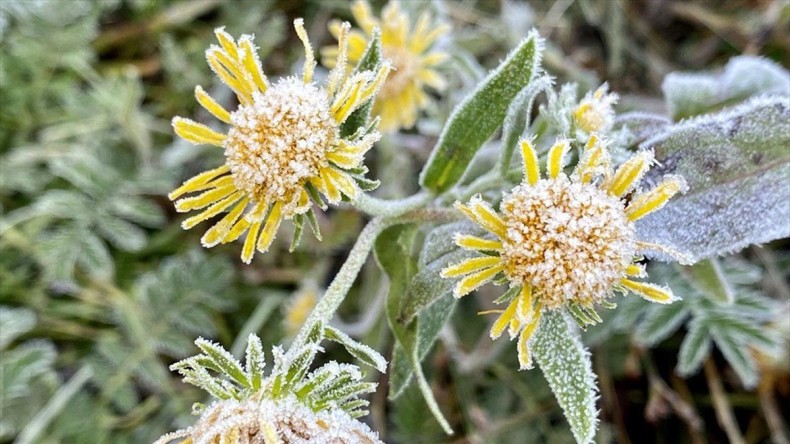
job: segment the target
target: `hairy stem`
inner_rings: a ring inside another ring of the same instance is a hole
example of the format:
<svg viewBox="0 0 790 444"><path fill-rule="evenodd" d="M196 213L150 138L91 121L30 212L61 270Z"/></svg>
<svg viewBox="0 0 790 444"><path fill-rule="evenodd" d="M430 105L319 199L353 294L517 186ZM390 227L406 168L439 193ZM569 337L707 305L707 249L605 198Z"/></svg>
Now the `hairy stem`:
<svg viewBox="0 0 790 444"><path fill-rule="evenodd" d="M353 284L361 268L364 264L379 234L389 225L385 219L378 217L371 220L361 232L347 259L340 269L309 317L300 330L292 345L290 350L299 350L303 345L312 326L319 322L328 322L333 316Z"/></svg>
<svg viewBox="0 0 790 444"><path fill-rule="evenodd" d="M398 200L384 200L373 197L366 193L360 193L357 198L352 204L361 211L371 216L380 217L394 217L399 216L407 212L424 206L430 201L431 196L424 192L423 192Z"/></svg>

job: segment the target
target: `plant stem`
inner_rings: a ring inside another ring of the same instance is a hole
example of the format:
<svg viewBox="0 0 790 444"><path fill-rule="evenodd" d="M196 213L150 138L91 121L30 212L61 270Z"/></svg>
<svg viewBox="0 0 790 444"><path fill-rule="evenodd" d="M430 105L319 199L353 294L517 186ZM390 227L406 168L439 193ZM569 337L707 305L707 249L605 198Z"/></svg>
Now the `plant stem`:
<svg viewBox="0 0 790 444"><path fill-rule="evenodd" d="M422 207L430 201L431 197L428 193L423 192L398 200L386 200L373 197L366 193L360 193L357 198L352 204L361 211L371 216L378 217L394 217L399 216L409 211Z"/></svg>
<svg viewBox="0 0 790 444"><path fill-rule="evenodd" d="M300 330L292 345L290 350L300 350L304 344L308 333L317 322L327 323L331 319L353 284L361 268L364 264L378 236L389 224L384 218L376 217L370 221L360 233L346 260L306 321Z"/></svg>
<svg viewBox="0 0 790 444"><path fill-rule="evenodd" d="M704 364L704 371L712 399L717 419L724 430L730 443L737 444L744 444L745 441L739 429L731 407L727 399L722 382L714 362L709 357Z"/></svg>

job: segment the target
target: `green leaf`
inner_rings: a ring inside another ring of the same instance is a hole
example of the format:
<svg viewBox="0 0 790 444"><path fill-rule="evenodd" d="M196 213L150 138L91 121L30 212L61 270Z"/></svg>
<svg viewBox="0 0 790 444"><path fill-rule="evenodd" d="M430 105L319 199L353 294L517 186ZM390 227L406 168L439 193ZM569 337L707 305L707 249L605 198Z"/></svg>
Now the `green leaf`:
<svg viewBox="0 0 790 444"><path fill-rule="evenodd" d="M363 54L356 66L354 73L368 70L375 72L381 64L382 54L380 31L377 27L373 33ZM350 114L341 126L340 131L341 137L350 137L359 131L358 130L367 126L369 121L373 103L373 98Z"/></svg>
<svg viewBox="0 0 790 444"><path fill-rule="evenodd" d="M138 251L145 247L147 240L147 235L141 228L122 219L108 215L96 219L97 231L115 247L121 250L133 252Z"/></svg>
<svg viewBox="0 0 790 444"><path fill-rule="evenodd" d="M538 330L535 335L532 345L535 358L559 404L562 408L577 443L586 444L593 441L597 427L598 419L595 403L597 396L597 390L589 353L571 328L573 321L569 321L563 313L555 311L545 311Z"/></svg>
<svg viewBox="0 0 790 444"><path fill-rule="evenodd" d="M690 186L687 194L675 197L662 209L637 222L637 229L642 240L667 246L688 255L692 262L736 251L748 246L790 236L790 201L780 189L790 173L790 131L790 99L779 97L759 97L725 112L703 116L669 127L666 131L642 144L641 148L655 151L660 167L653 168L646 179L647 183L659 181L658 176L669 173L682 175Z"/></svg>
<svg viewBox="0 0 790 444"><path fill-rule="evenodd" d="M709 326L705 323L696 318L691 324L688 332L681 345L678 357L678 363L676 369L677 374L684 377L697 372L701 366L704 360L710 353L712 343L709 333Z"/></svg>
<svg viewBox="0 0 790 444"><path fill-rule="evenodd" d="M539 70L541 53L543 42L534 30L517 46L497 68L490 73L477 89L458 105L450 117L420 177L422 187L438 194L446 191L459 181L466 170L474 155L503 122L511 102L523 88L528 86Z"/></svg>
<svg viewBox="0 0 790 444"><path fill-rule="evenodd" d="M505 176L509 169L514 151L527 126L534 100L539 93L551 87L552 82L550 76L540 76L533 81L519 93L509 106L503 125L500 157L499 161L500 175Z"/></svg>
<svg viewBox="0 0 790 444"><path fill-rule="evenodd" d="M635 333L635 339L640 343L648 347L651 347L659 343L675 332L682 324L689 315L688 310L683 301L676 301L669 305L651 304L648 309L649 310L644 320L638 326Z"/></svg>
<svg viewBox="0 0 790 444"><path fill-rule="evenodd" d="M742 341L738 341L726 328L714 324L711 328L711 335L718 348L724 356L730 365L737 374L746 388L753 388L757 385L758 379L758 372L756 364L748 349Z"/></svg>
<svg viewBox="0 0 790 444"><path fill-rule="evenodd" d="M13 308L4 306L0 306L0 350L5 350L7 346L20 336L30 331L35 327L36 321L35 313L31 310L26 308Z"/></svg>
<svg viewBox="0 0 790 444"><path fill-rule="evenodd" d="M91 232L84 231L81 241L81 253L77 258L77 263L90 275L105 279L111 278L114 273L114 262L104 242L97 236Z"/></svg>
<svg viewBox="0 0 790 444"><path fill-rule="evenodd" d="M406 292L407 284L415 273L417 262L412 254L412 248L417 229L416 225L398 225L384 230L376 240L375 251L377 260L388 276L390 281L390 288L387 296L386 311L388 322L399 346L403 348L405 359L409 364L428 407L431 412L448 435L453 433L449 424L442 414L424 375L420 362L419 343L419 319L405 325L398 318L402 299ZM401 388L395 393L391 380L390 391L391 395L398 394ZM429 322L429 326L436 329L435 322ZM403 363L402 359L393 362Z"/></svg>
<svg viewBox="0 0 790 444"><path fill-rule="evenodd" d="M239 363L234 357L221 346L199 337L195 342L198 347L224 374L234 380L243 387L250 387L250 381Z"/></svg>
<svg viewBox="0 0 790 444"><path fill-rule="evenodd" d="M682 267L683 274L695 288L705 296L716 302L727 304L732 304L735 298L734 292L732 287L724 274L718 259L714 257L700 262L691 266Z"/></svg>
<svg viewBox="0 0 790 444"><path fill-rule="evenodd" d="M386 369L387 363L383 356L371 348L354 340L349 336L343 332L331 326L326 326L324 331L327 339L334 341L344 346L349 353L356 358L366 364L376 369L380 372L385 373Z"/></svg>

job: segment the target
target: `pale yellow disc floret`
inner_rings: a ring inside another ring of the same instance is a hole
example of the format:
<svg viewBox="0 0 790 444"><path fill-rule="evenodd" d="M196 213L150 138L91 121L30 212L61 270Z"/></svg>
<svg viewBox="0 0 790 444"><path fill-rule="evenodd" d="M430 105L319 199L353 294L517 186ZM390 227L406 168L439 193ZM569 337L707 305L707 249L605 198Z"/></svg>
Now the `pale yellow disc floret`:
<svg viewBox="0 0 790 444"><path fill-rule="evenodd" d="M523 184L513 189L502 201L502 217L507 229L501 253L506 275L513 284L532 286L535 299L548 309L560 308L575 303L587 306L602 302L626 274L626 269L631 263L636 252L635 229L624 213L623 204L618 198L590 183L573 182L561 173L557 178L540 180L535 185Z"/></svg>
<svg viewBox="0 0 790 444"><path fill-rule="evenodd" d="M253 93L253 104L241 106L231 116L231 126L224 144L225 152L235 186L246 193L254 203L265 203L282 202L282 214L287 219L307 211L304 200L300 202L306 181L319 175L320 169L328 165L327 149L337 144L339 136L339 125L330 112L330 98L323 89L294 77L287 77L262 92Z"/></svg>

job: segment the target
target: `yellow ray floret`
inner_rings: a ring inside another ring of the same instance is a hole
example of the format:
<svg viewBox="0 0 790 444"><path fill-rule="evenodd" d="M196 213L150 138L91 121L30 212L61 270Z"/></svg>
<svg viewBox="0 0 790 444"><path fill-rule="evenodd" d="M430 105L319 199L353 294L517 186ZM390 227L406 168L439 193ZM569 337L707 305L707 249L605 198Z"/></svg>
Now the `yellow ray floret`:
<svg viewBox="0 0 790 444"><path fill-rule="evenodd" d="M470 250L485 251L494 251L499 250L503 247L501 241L485 239L470 235L463 235L457 234L454 239L456 245L462 248Z"/></svg>
<svg viewBox="0 0 790 444"><path fill-rule="evenodd" d="M524 165L525 180L531 185L535 185L540 178L540 175L537 155L530 141L525 139L520 142L521 151Z"/></svg>
<svg viewBox="0 0 790 444"><path fill-rule="evenodd" d="M226 136L211 129L207 126L185 118L177 117L173 119L172 125L175 131L182 138L195 144L207 144L222 147L225 140Z"/></svg>
<svg viewBox="0 0 790 444"><path fill-rule="evenodd" d="M608 153L596 134L592 134L586 143L584 152L580 160L575 169L574 173L577 177L580 183L589 183L596 174L598 170L602 167L604 173L608 172Z"/></svg>
<svg viewBox="0 0 790 444"><path fill-rule="evenodd" d="M541 311L536 311L534 316L524 328L520 331L517 348L520 368L520 370L525 370L533 367L531 351L529 349L529 341L533 336L540 322L541 315Z"/></svg>
<svg viewBox="0 0 790 444"><path fill-rule="evenodd" d="M556 178L562 171L567 151L569 150L569 144L567 140L558 140L551 148L548 155L547 172L550 178Z"/></svg>
<svg viewBox="0 0 790 444"><path fill-rule="evenodd" d="M506 309L493 324L490 330L490 335L491 339L496 339L500 337L505 330L511 323L512 320L516 319L515 315L517 310L518 302L517 298L514 298L510 303Z"/></svg>
<svg viewBox="0 0 790 444"><path fill-rule="evenodd" d="M669 178L657 186L652 190L636 196L625 210L629 220L635 221L647 215L660 209L676 194L685 190L685 183L682 178L676 176Z"/></svg>
<svg viewBox="0 0 790 444"><path fill-rule="evenodd" d="M472 220L483 228L495 234L501 239L505 238L506 234L506 228L504 223L500 216L498 216L490 206L478 197L473 197L468 206L456 201L454 206Z"/></svg>
<svg viewBox="0 0 790 444"><path fill-rule="evenodd" d="M632 157L621 165L615 173L608 187L610 193L618 197L622 197L632 189L641 180L642 176L646 173L654 159L652 151L642 151Z"/></svg>
<svg viewBox="0 0 790 444"><path fill-rule="evenodd" d="M622 279L619 284L649 301L663 304L667 304L671 303L677 299L669 288L660 286L653 284L633 281L629 279Z"/></svg>
<svg viewBox="0 0 790 444"><path fill-rule="evenodd" d="M475 257L464 261L458 264L446 268L441 271L441 276L447 278L462 276L471 273L497 266L501 263L501 259L497 256L485 256L481 257Z"/></svg>
<svg viewBox="0 0 790 444"><path fill-rule="evenodd" d="M453 293L456 298L459 298L466 295L480 287L495 277L499 273L503 271L504 265L499 265L481 270L473 274L467 276L460 280L454 288Z"/></svg>

